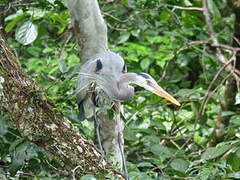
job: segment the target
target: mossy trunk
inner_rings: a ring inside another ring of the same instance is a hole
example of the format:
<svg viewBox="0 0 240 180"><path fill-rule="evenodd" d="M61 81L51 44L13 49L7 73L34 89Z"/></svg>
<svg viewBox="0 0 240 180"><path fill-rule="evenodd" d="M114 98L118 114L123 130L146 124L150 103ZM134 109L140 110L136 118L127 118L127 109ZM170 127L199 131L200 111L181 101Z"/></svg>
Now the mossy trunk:
<svg viewBox="0 0 240 180"><path fill-rule="evenodd" d="M6 44L0 33L0 111L8 111L14 124L23 137L43 148L47 152L50 154L62 164L64 169L68 171L69 175L77 166L76 174L87 174L85 173L96 174L102 173L105 174L111 174L119 177L113 169L111 164L107 163L104 159L101 158L101 155L93 143L86 140L80 135L78 131L74 129L66 118L61 113L57 111L53 104L48 100L43 90L32 81L26 74L22 72L21 68L11 50Z"/></svg>

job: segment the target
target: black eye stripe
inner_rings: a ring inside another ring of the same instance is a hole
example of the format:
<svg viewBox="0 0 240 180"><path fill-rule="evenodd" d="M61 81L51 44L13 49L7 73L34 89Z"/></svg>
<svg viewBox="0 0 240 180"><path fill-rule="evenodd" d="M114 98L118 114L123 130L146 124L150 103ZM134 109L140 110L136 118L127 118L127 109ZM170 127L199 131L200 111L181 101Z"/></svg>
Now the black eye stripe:
<svg viewBox="0 0 240 180"><path fill-rule="evenodd" d="M95 72L97 72L101 70L102 68L102 63L100 59L98 59L96 63L96 67Z"/></svg>
<svg viewBox="0 0 240 180"><path fill-rule="evenodd" d="M147 75L143 73L135 73L140 76L141 76L146 79L150 79L151 78Z"/></svg>

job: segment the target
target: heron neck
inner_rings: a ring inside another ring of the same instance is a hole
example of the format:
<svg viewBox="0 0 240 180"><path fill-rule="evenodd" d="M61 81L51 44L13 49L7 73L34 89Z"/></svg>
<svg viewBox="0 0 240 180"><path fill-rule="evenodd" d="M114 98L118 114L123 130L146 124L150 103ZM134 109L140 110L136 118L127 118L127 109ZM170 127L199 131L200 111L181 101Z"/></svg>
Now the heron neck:
<svg viewBox="0 0 240 180"><path fill-rule="evenodd" d="M129 85L130 83L134 83L137 75L135 74L137 73L126 73L122 74L120 79L119 84Z"/></svg>
<svg viewBox="0 0 240 180"><path fill-rule="evenodd" d="M108 94L114 99L120 101L126 101L130 99L131 99L134 94L134 88L128 85L133 82L134 78L134 73L125 73L121 75L119 82L115 82L112 84L111 85L109 90L108 88Z"/></svg>

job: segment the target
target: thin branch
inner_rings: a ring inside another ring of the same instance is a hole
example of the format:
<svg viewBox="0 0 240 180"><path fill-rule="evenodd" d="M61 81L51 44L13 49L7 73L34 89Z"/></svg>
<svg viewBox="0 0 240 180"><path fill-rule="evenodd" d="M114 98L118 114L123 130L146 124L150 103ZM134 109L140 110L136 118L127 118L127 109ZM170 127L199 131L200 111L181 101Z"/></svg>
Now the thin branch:
<svg viewBox="0 0 240 180"><path fill-rule="evenodd" d="M109 27L111 29L118 31L121 31L124 32L128 30L126 29L113 27L111 24L107 23L106 22L108 28Z"/></svg>
<svg viewBox="0 0 240 180"><path fill-rule="evenodd" d="M178 6L174 6L173 11L176 9L179 10L184 10L197 11L204 11L203 8L195 7L184 7Z"/></svg>
<svg viewBox="0 0 240 180"><path fill-rule="evenodd" d="M238 37L234 37L233 36L234 42L235 40L238 45L239 47L240 45L240 41L236 38Z"/></svg>
<svg viewBox="0 0 240 180"><path fill-rule="evenodd" d="M185 140L187 141L180 147L178 149L174 154L168 161L166 164L166 167L169 166L173 159L175 159L175 157L179 154L177 153L181 152L184 147L188 145L191 140L192 139L187 139L189 140Z"/></svg>
<svg viewBox="0 0 240 180"><path fill-rule="evenodd" d="M82 171L82 169L80 165L76 166L72 171L72 179L75 180L76 180L76 170L79 168L81 168Z"/></svg>
<svg viewBox="0 0 240 180"><path fill-rule="evenodd" d="M240 48L236 47L229 46L224 44L218 44L216 45L212 44L211 46L213 47L227 49L227 50L236 51L240 51Z"/></svg>
<svg viewBox="0 0 240 180"><path fill-rule="evenodd" d="M105 16L106 16L110 17L120 23L127 23L125 22L129 21L130 18L132 18L132 16L129 16L127 19L123 20L120 19L114 16L107 12L102 12L102 15Z"/></svg>
<svg viewBox="0 0 240 180"><path fill-rule="evenodd" d="M236 47L228 46L230 45L220 44L211 44L209 41L209 40L205 41L193 41L188 43L187 46L185 46L181 48L178 50L177 50L176 54L178 54L182 51L187 49L192 45L207 45L211 47L224 49L232 51L236 51L236 52L240 51L240 48Z"/></svg>
<svg viewBox="0 0 240 180"><path fill-rule="evenodd" d="M60 49L59 58L60 59L64 58L63 57L63 54L66 46L72 37L72 34L70 34L67 38L67 39L64 43Z"/></svg>

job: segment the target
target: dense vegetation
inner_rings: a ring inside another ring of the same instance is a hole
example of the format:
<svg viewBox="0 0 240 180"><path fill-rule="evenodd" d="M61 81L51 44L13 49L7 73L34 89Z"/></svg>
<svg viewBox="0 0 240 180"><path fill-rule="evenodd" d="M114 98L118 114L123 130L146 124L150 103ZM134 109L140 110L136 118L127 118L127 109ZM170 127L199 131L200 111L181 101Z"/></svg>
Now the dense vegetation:
<svg viewBox="0 0 240 180"><path fill-rule="evenodd" d="M129 72L146 72L152 75L159 83L163 87L177 98L183 105L178 109L157 96L136 87L136 94L132 100L125 103L125 148L129 173L132 179L159 179L163 180L178 179L225 179L240 178L240 160L239 131L240 117L239 112L240 94L229 90L226 81L235 81L227 71L220 71L223 65L215 54L215 47L211 46L210 35L201 9L190 10L186 8L191 7L202 8L202 0L193 1L189 0L180 1L176 0L144 0L134 1L118 0L114 2L107 0L100 0L100 5L105 19L108 25L108 30L110 49L122 55L127 63ZM48 97L65 116L89 139L93 139L92 122L79 122L77 118L77 109L74 89L80 60L68 10L62 2L58 0L38 1L1 1L1 27L7 39L7 43L11 46L25 71L47 92ZM69 179L62 172L59 164L35 145L21 138L9 119L9 115L5 112L0 112L0 179ZM234 28L236 17L234 12L240 2L230 3L225 0L209 0L209 8L214 29L219 42L230 47L221 50L227 58L231 58L230 46L235 45L240 39L234 37L237 32ZM228 121L223 130L223 136L219 139L215 139L216 124L222 117L228 117ZM228 100L227 91L235 97L231 108L224 108L223 103ZM90 174L81 179L94 179Z"/></svg>

